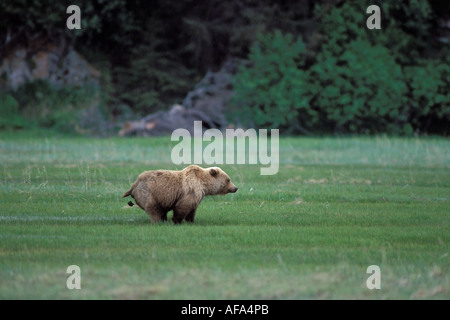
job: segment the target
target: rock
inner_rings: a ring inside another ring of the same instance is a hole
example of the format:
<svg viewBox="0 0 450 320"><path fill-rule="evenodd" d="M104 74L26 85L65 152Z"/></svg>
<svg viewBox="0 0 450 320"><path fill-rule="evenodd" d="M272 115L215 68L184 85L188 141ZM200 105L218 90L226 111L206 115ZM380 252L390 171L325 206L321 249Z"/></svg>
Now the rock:
<svg viewBox="0 0 450 320"><path fill-rule="evenodd" d="M18 87L26 82L37 80L47 80L56 87L60 87L68 85L77 86L88 84L98 85L99 82L100 72L89 64L86 60L64 41L53 42L43 37L39 37L25 47L21 44L9 49L7 54L0 62L0 75L2 79L0 83L0 89L11 89L16 90Z"/></svg>
<svg viewBox="0 0 450 320"><path fill-rule="evenodd" d="M132 135L145 136L165 135L170 134L175 130L179 128L187 129L193 135L193 129L194 121L202 121L204 130L211 128L224 129L228 124L225 116L225 112L230 101L232 93L232 77L237 71L238 63L234 60L229 59L224 64L220 70L216 72L208 71L204 78L186 96L182 105L174 105L167 111L160 111L156 112L136 121L126 121L119 132L119 136L128 136Z"/></svg>
<svg viewBox="0 0 450 320"><path fill-rule="evenodd" d="M103 113L100 107L98 102L93 101L91 105L78 111L74 116L74 130L79 133L86 135L93 136L98 136L103 137L112 135L115 131L114 130L114 123L108 120L107 116Z"/></svg>
<svg viewBox="0 0 450 320"><path fill-rule="evenodd" d="M134 135L141 136L151 136L168 135L178 128L185 128L193 135L193 127L194 121L201 120L206 127L211 127L213 122L208 115L205 114L198 110L187 110L184 106L178 105L173 105L169 111L159 111L143 118L137 121L126 121L119 133L120 136L130 136Z"/></svg>

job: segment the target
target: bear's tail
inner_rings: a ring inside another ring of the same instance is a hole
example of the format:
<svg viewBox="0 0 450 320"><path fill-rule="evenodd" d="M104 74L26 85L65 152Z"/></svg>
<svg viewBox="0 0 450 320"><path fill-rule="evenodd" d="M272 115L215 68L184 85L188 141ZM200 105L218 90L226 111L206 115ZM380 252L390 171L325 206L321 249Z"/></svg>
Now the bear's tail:
<svg viewBox="0 0 450 320"><path fill-rule="evenodd" d="M125 192L122 196L122 198L124 198L131 195L131 193L133 189L134 188L130 188L129 190Z"/></svg>

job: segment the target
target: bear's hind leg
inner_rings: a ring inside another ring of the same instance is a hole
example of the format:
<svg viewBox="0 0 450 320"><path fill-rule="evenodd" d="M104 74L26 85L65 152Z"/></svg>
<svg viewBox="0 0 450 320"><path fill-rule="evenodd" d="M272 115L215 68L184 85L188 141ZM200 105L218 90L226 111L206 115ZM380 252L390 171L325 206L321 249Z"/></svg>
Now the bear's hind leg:
<svg viewBox="0 0 450 320"><path fill-rule="evenodd" d="M167 220L167 212L166 212L159 207L159 206L148 201L145 207L145 210L146 212L150 217L151 222L154 223Z"/></svg>

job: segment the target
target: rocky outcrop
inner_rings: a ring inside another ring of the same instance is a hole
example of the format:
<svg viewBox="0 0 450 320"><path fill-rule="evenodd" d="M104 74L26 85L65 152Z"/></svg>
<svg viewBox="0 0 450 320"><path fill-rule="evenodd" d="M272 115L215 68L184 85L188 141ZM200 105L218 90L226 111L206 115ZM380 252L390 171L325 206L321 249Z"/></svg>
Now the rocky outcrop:
<svg viewBox="0 0 450 320"><path fill-rule="evenodd" d="M203 121L203 129L215 128L222 129L227 126L227 121L225 116L225 112L230 101L232 93L232 76L237 72L238 62L230 59L226 61L220 70L216 72L209 71L201 81L187 95L181 105L174 105L167 111L159 111L136 121L129 121L124 124L119 132L119 136L129 136L133 135L144 136L153 136L171 134L175 129L182 128L187 129L192 135L194 121Z"/></svg>
<svg viewBox="0 0 450 320"><path fill-rule="evenodd" d="M86 60L69 45L64 41L52 41L44 37L40 37L25 45L17 45L3 53L6 55L0 60L0 89L11 89L15 90L22 84L36 80L46 80L56 87L68 86L80 86L86 84L91 84L98 85L99 82L100 72L89 64Z"/></svg>

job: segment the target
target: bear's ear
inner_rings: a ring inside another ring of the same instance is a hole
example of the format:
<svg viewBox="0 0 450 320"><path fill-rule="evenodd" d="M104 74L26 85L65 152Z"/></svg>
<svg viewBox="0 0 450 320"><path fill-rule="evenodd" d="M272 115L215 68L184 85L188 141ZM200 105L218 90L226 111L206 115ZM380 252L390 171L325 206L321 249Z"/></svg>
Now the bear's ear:
<svg viewBox="0 0 450 320"><path fill-rule="evenodd" d="M214 177L218 176L217 175L217 170L213 169L210 169L210 174Z"/></svg>

